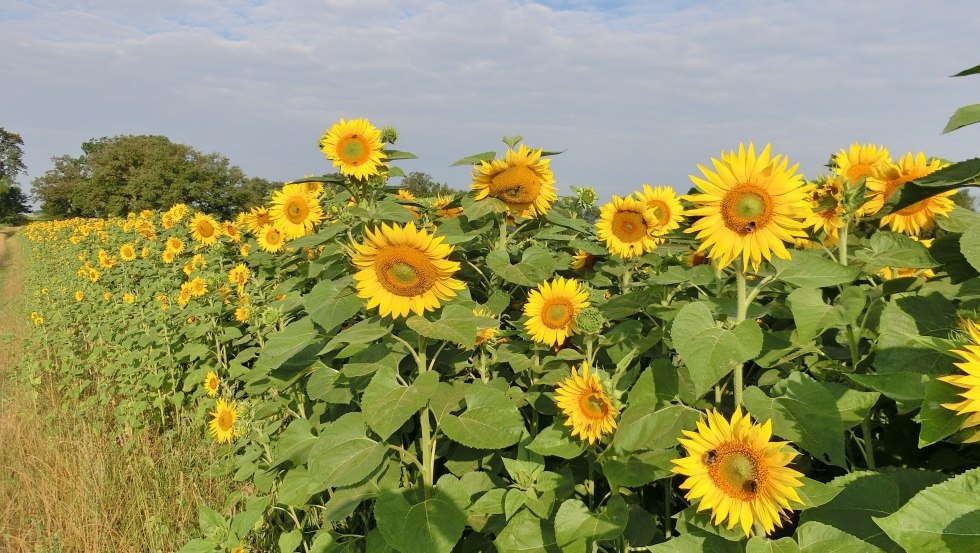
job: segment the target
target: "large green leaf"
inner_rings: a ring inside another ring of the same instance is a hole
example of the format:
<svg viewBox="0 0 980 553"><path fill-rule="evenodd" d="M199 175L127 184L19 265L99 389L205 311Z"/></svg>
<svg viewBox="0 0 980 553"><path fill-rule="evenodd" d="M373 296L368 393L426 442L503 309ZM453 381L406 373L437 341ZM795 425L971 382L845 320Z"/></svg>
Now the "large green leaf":
<svg viewBox="0 0 980 553"><path fill-rule="evenodd" d="M857 537L832 526L818 522L808 522L797 528L796 537L800 546L800 553L884 553L881 549Z"/></svg>
<svg viewBox="0 0 980 553"><path fill-rule="evenodd" d="M460 159L451 164L450 167L462 165L478 165L484 161L490 161L494 159L497 152L491 151L481 153L468 156Z"/></svg>
<svg viewBox="0 0 980 553"><path fill-rule="evenodd" d="M958 403L963 399L959 394L964 390L958 387L936 379L931 379L926 386L925 392L919 416L921 424L918 446L921 448L934 443L951 435L959 429L965 418L954 411L943 406L943 404Z"/></svg>
<svg viewBox="0 0 980 553"><path fill-rule="evenodd" d="M921 551L949 553L980 551L980 473L980 469L975 469L922 490L897 511L887 517L875 517L874 521L895 541L907 551Z"/></svg>
<svg viewBox="0 0 980 553"><path fill-rule="evenodd" d="M269 335L255 365L256 371L270 371L279 368L313 342L316 332L311 318L305 317L289 324L282 330Z"/></svg>
<svg viewBox="0 0 980 553"><path fill-rule="evenodd" d="M385 324L377 317L360 321L350 327L339 332L334 338L330 340L324 348L324 352L329 352L339 348L342 344L368 344L377 340L391 332L391 327Z"/></svg>
<svg viewBox="0 0 980 553"><path fill-rule="evenodd" d="M629 511L626 503L620 495L614 495L600 512L594 513L579 499L569 499L563 502L556 513L554 521L556 538L558 545L564 548L577 541L593 541L613 539L621 535L625 528L628 519Z"/></svg>
<svg viewBox="0 0 980 553"><path fill-rule="evenodd" d="M424 317L418 316L409 317L406 321L407 326L422 336L438 340L453 342L464 347L472 347L475 343L478 330L477 318L473 316L472 310L458 305L449 305L443 309L438 320L432 321Z"/></svg>
<svg viewBox="0 0 980 553"><path fill-rule="evenodd" d="M926 334L939 332L946 334L953 323L954 308L952 303L936 294L931 295L903 298L889 302L883 309L879 324L880 332L874 366L879 374L902 372L913 370L925 374L948 374L952 368L950 358L936 351L930 340L923 339Z"/></svg>
<svg viewBox="0 0 980 553"><path fill-rule="evenodd" d="M419 375L412 384L406 386L399 383L394 368L383 368L375 374L362 396L361 407L366 423L382 440L386 440L408 420L421 409L436 390L439 379L438 373L431 371Z"/></svg>
<svg viewBox="0 0 980 553"><path fill-rule="evenodd" d="M928 175L908 182L897 189L885 202L885 212L896 211L939 193L954 190L966 186L977 186L980 178L980 158L974 158L969 160L958 162Z"/></svg>
<svg viewBox="0 0 980 553"><path fill-rule="evenodd" d="M766 537L754 536L747 542L746 546L745 553L800 553L800 546L791 538L782 538L775 540L770 539Z"/></svg>
<svg viewBox="0 0 980 553"><path fill-rule="evenodd" d="M499 533L494 541L494 545L498 553L563 553L558 546L553 525L549 520L540 519L527 509L521 509L508 519L507 524Z"/></svg>
<svg viewBox="0 0 980 553"><path fill-rule="evenodd" d="M980 104L972 104L958 108L950 118L947 124L944 128L942 132L947 133L952 131L974 123L980 122Z"/></svg>
<svg viewBox="0 0 980 553"><path fill-rule="evenodd" d="M495 250L486 256L486 266L505 281L528 287L535 287L551 277L557 267L557 263L554 253L541 247L533 246L524 251L520 262L512 265L507 252L500 250Z"/></svg>
<svg viewBox="0 0 980 553"><path fill-rule="evenodd" d="M834 396L843 424L849 428L862 422L881 395L879 392L862 392L834 382L822 382L823 386Z"/></svg>
<svg viewBox="0 0 980 553"><path fill-rule="evenodd" d="M286 429L280 434L275 446L275 464L279 464L287 460L291 461L295 465L300 465L306 462L310 450L316 441L316 437L312 434L310 422L306 419L299 418L292 421Z"/></svg>
<svg viewBox="0 0 980 553"><path fill-rule="evenodd" d="M871 237L870 244L871 250L862 249L855 252L855 257L867 264L865 271L873 274L884 267L911 268L931 268L937 265L935 261L930 255L927 248L921 243L901 234L885 231L878 231Z"/></svg>
<svg viewBox="0 0 980 553"><path fill-rule="evenodd" d="M316 493L330 487L339 487L353 485L367 477L382 464L387 446L367 437L363 415L359 412L353 412L345 415L323 427L311 451L308 466L310 473L310 493Z"/></svg>
<svg viewBox="0 0 980 553"><path fill-rule="evenodd" d="M450 553L459 540L466 524L466 515L451 498L436 487L435 492L430 498L417 502L412 499L413 490L389 491L384 493L376 500L374 512L378 527L388 545L403 553Z"/></svg>
<svg viewBox="0 0 980 553"><path fill-rule="evenodd" d="M585 449L585 445L582 440L572 437L568 428L558 422L541 430L527 446L529 450L542 455L548 455L568 459L579 456Z"/></svg>
<svg viewBox="0 0 980 553"><path fill-rule="evenodd" d="M478 449L500 449L516 443L524 429L523 418L512 400L502 391L483 383L472 383L464 386L466 407L465 411L459 415L445 414L440 418L440 426L447 437L463 445Z"/></svg>
<svg viewBox="0 0 980 553"><path fill-rule="evenodd" d="M974 225L965 231L960 239L960 246L962 254L975 270L980 271L980 225Z"/></svg>
<svg viewBox="0 0 980 553"><path fill-rule="evenodd" d="M846 466L844 446L844 425L841 420L833 394L819 382L800 372L795 372L772 388L772 398L758 388L750 387L743 392L743 403L758 421L772 419L773 433L798 445L824 462L842 467Z"/></svg>
<svg viewBox="0 0 980 553"><path fill-rule="evenodd" d="M600 458L603 473L613 486L638 487L673 475L672 470L675 466L671 461L678 458L679 454L676 448L652 450L633 452L620 456L615 455L608 449Z"/></svg>
<svg viewBox="0 0 980 553"><path fill-rule="evenodd" d="M924 391L927 384L931 379L925 374L910 372L895 372L886 374L845 374L849 379L870 389L878 391L887 397L896 401L900 413L906 413L919 407L924 396Z"/></svg>
<svg viewBox="0 0 980 553"><path fill-rule="evenodd" d="M824 302L822 290L812 288L799 288L790 293L787 299L787 304L791 309L800 339L807 341L813 339L826 329L854 323L860 315L866 302L866 295L861 289L854 287L847 287L831 305Z"/></svg>
<svg viewBox="0 0 980 553"><path fill-rule="evenodd" d="M646 549L651 553L744 553L741 543L727 540L717 535L701 532L703 533L685 533L670 539L662 543L650 546Z"/></svg>
<svg viewBox="0 0 980 553"><path fill-rule="evenodd" d="M620 417L610 448L612 454L621 455L640 450L651 450L673 448L678 445L677 438L682 435L681 430L693 430L701 412L684 405L676 404L657 410L655 402L631 401Z"/></svg>
<svg viewBox="0 0 980 553"><path fill-rule="evenodd" d="M313 322L323 328L324 332L329 333L349 319L363 308L365 301L357 297L356 289L350 288L337 289L333 281L329 280L322 280L303 298L304 305Z"/></svg>
<svg viewBox="0 0 980 553"><path fill-rule="evenodd" d="M773 258L772 263L776 270L776 279L799 287L816 288L846 284L854 281L860 273L860 267L846 267L818 253L803 250L794 252L792 258L788 260Z"/></svg>
<svg viewBox="0 0 980 553"><path fill-rule="evenodd" d="M689 370L691 379L695 388L695 393L699 398L737 366L758 356L761 350L763 334L754 320L746 320L730 330L717 326L707 305L702 302L693 302L684 306L674 319L671 334L675 348Z"/></svg>

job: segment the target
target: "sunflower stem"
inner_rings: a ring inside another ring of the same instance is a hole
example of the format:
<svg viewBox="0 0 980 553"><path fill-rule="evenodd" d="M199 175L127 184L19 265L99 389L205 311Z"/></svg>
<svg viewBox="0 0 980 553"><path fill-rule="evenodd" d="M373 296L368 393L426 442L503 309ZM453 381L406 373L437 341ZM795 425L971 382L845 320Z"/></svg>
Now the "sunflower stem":
<svg viewBox="0 0 980 553"><path fill-rule="evenodd" d="M737 299L737 311L735 321L736 325L745 320L749 303L746 288L746 281L741 262L736 269ZM736 406L740 406L742 402L744 364L739 364L734 368L733 383L734 400Z"/></svg>
<svg viewBox="0 0 980 553"><path fill-rule="evenodd" d="M861 427L863 438L863 450L866 461L867 468L870 470L875 470L876 466L874 455L874 446L871 425L871 412L870 410L866 417L862 420Z"/></svg>
<svg viewBox="0 0 980 553"><path fill-rule="evenodd" d="M665 513L663 525L665 537L668 540L671 536L672 499L672 490L668 480L663 484L664 492L664 511Z"/></svg>
<svg viewBox="0 0 980 553"><path fill-rule="evenodd" d="M422 475L424 492L426 499L431 497L434 479L434 443L430 423L428 403L419 410L420 424L420 448L422 455L422 464L423 468ZM426 338L420 335L417 355L418 369L420 375L428 371L428 367L426 356Z"/></svg>
<svg viewBox="0 0 980 553"><path fill-rule="evenodd" d="M839 263L844 266L848 266L848 241L850 221L849 218L841 229L840 228L838 239L838 247Z"/></svg>
<svg viewBox="0 0 980 553"><path fill-rule="evenodd" d="M498 213L499 238L498 240L497 249L503 251L507 251L509 237L508 234L508 226L507 213Z"/></svg>
<svg viewBox="0 0 980 553"><path fill-rule="evenodd" d="M621 279L621 293L627 293L629 286L630 288L631 280L632 266L624 266L624 270Z"/></svg>

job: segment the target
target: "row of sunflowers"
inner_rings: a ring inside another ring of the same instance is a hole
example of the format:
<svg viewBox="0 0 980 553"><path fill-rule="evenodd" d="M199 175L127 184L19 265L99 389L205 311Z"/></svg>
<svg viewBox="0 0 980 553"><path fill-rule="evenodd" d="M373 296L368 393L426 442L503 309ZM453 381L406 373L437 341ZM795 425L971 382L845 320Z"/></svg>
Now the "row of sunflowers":
<svg viewBox="0 0 980 553"><path fill-rule="evenodd" d="M947 501L977 488L979 431L980 330L974 322L980 294L980 216L953 205L950 175L965 168L911 152L895 162L884 147L855 144L834 154L831 174L807 181L785 156L744 144L699 168L692 193L679 197L670 186L648 186L600 206L596 223L560 207L548 153L505 136L505 155L481 154L460 160L472 167L471 194L418 199L388 181L404 174L392 162L414 156L392 149L396 134L359 120L340 121L321 137L321 150L340 172L286 184L264 205L224 222L184 205L112 219L32 223L26 230L34 271L32 373L45 371L45 358L71 359L57 376L66 392L114 407L121 433L197 425L215 438L219 469L250 485L251 495L201 509L201 533L183 551L726 551L959 551L979 538L962 525L980 512L980 501ZM900 192L930 181L934 192L909 200ZM573 205L591 207L595 194L581 188Z"/></svg>

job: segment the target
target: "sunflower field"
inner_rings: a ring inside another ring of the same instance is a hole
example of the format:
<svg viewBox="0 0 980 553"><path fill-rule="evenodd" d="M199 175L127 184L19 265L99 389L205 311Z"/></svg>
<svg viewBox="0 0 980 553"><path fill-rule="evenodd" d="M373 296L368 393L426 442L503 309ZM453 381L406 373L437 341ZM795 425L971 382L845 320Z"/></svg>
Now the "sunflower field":
<svg viewBox="0 0 980 553"><path fill-rule="evenodd" d="M881 145L853 144L834 153L828 174L806 180L787 156L766 145L742 144L699 165L685 196L664 185L648 185L601 205L590 188L560 203L550 152L507 136L503 150L464 157L472 191L455 197L417 198L392 183L404 173L394 164L413 155L393 149L397 134L357 119L338 122L321 137L320 147L338 172L287 183L263 205L226 222L182 204L121 218L33 222L24 233L33 268L29 376L44 373L48 356L71 360L56 377L65 393L114 409L119 432L158 432L190 427L214 437L214 468L244 485L225 505L200 506L198 536L183 547L185 553L225 551L448 553L452 551L545 552L960 552L980 550L980 430L980 216L949 199L959 187L978 184L980 160L951 163L921 153L893 154ZM582 215L597 206L597 221Z"/></svg>

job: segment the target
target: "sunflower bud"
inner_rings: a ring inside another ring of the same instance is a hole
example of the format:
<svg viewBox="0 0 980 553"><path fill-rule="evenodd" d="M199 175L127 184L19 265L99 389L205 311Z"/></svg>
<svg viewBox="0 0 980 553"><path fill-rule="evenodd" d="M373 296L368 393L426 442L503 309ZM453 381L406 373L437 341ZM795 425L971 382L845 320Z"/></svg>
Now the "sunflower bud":
<svg viewBox="0 0 980 553"><path fill-rule="evenodd" d="M398 137L397 131L394 127L386 126L381 129L381 141L384 143L393 144L397 141Z"/></svg>
<svg viewBox="0 0 980 553"><path fill-rule="evenodd" d="M602 314L600 310L594 307L588 307L578 312L575 318L576 324L581 332L588 335L596 335L601 331L606 322L605 318Z"/></svg>

